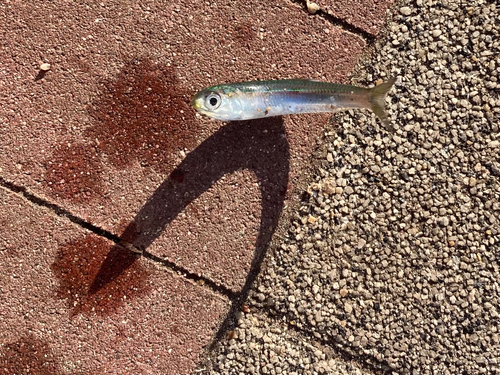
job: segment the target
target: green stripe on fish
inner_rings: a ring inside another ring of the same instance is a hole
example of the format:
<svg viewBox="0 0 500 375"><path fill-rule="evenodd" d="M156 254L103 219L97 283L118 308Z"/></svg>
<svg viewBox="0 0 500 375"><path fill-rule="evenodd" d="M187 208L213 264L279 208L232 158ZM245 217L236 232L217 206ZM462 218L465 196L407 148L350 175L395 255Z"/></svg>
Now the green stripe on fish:
<svg viewBox="0 0 500 375"><path fill-rule="evenodd" d="M335 112L355 108L367 108L373 111L385 125L389 126L388 116L385 110L385 96L397 79L393 78L371 89L355 86L309 80L283 80L242 82L219 85L207 88L195 94L192 100L193 107L199 112L211 117L224 121L232 121L256 119L266 117L305 113Z"/></svg>

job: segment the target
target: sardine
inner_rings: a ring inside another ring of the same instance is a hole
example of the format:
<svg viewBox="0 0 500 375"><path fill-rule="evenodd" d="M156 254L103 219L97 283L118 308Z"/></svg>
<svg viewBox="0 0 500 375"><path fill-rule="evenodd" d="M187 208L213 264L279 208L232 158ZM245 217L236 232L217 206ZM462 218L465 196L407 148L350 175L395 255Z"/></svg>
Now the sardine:
<svg viewBox="0 0 500 375"><path fill-rule="evenodd" d="M209 87L195 94L191 103L198 112L223 121L249 120L273 116L306 113L334 112L356 108L368 108L386 125L390 125L385 108L385 96L397 79L393 78L372 88L368 88L310 80L295 79L289 80L260 81L244 82L225 84Z"/></svg>

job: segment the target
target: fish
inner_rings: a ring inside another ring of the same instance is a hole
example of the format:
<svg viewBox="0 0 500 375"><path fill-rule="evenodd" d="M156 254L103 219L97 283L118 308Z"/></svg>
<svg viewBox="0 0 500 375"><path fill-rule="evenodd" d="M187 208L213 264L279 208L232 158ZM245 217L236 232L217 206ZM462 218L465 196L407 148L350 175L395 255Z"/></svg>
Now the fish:
<svg viewBox="0 0 500 375"><path fill-rule="evenodd" d="M372 88L367 88L342 84L303 79L294 79L259 81L240 82L217 85L203 89L194 95L191 102L192 106L200 113L222 121L238 121L293 114L334 112L358 108L366 108L371 110L381 121L385 125L389 127L389 120L385 108L385 100L387 94L396 81L395 77Z"/></svg>

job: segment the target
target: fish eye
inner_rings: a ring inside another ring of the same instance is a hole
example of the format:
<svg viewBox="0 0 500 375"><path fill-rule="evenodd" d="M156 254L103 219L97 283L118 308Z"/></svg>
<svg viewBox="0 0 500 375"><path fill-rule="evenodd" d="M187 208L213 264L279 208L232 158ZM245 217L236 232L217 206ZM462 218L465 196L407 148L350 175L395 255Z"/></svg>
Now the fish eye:
<svg viewBox="0 0 500 375"><path fill-rule="evenodd" d="M207 108L213 110L217 109L220 105L221 104L221 100L220 96L216 93L211 93L211 94L207 96L205 101Z"/></svg>

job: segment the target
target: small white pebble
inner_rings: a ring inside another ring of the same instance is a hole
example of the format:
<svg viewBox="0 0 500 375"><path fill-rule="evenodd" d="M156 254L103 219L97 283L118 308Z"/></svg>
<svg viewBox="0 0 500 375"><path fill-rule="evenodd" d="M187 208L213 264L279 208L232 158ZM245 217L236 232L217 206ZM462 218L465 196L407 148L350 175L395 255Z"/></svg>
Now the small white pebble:
<svg viewBox="0 0 500 375"><path fill-rule="evenodd" d="M401 7L400 10L401 14L406 15L404 16L409 16L412 12L411 8L406 6L405 7Z"/></svg>
<svg viewBox="0 0 500 375"><path fill-rule="evenodd" d="M44 63L40 65L40 70L45 71L49 71L51 69L51 65L48 63Z"/></svg>
<svg viewBox="0 0 500 375"><path fill-rule="evenodd" d="M307 0L307 4L306 2L307 8L310 14L315 14L320 8L318 4L311 2L308 0Z"/></svg>
<svg viewBox="0 0 500 375"><path fill-rule="evenodd" d="M432 31L432 36L436 38L440 36L442 33L443 32L439 29L436 29Z"/></svg>

